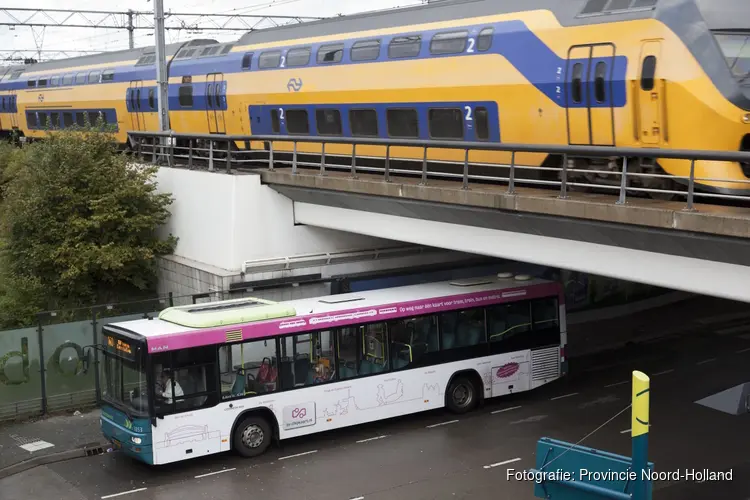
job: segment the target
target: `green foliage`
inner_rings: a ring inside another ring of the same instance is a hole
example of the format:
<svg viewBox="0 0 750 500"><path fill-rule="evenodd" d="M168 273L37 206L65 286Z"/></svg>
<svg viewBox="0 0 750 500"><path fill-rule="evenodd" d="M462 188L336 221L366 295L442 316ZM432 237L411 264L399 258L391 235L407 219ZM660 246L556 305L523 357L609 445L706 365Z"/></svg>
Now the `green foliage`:
<svg viewBox="0 0 750 500"><path fill-rule="evenodd" d="M1 227L4 240L0 292L0 324L9 325L23 320L31 308L53 309L85 306L97 303L133 300L146 294L153 295L156 283L156 257L172 253L177 241L172 235L160 239L156 230L168 220L172 196L157 193L154 178L157 167L133 165L124 154L119 153L107 133L89 132L57 132L16 152L0 149L0 174L6 183L2 190Z"/></svg>

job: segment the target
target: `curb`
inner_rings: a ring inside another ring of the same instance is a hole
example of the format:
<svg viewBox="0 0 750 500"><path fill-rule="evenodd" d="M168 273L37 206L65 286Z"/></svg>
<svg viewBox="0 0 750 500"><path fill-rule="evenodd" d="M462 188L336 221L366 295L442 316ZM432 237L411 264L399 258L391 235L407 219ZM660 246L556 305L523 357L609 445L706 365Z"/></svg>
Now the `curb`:
<svg viewBox="0 0 750 500"><path fill-rule="evenodd" d="M44 455L22 461L4 468L0 469L0 480L19 473L41 466L86 457L99 455L105 453L109 444L103 441L102 442L89 444L82 447L52 454Z"/></svg>

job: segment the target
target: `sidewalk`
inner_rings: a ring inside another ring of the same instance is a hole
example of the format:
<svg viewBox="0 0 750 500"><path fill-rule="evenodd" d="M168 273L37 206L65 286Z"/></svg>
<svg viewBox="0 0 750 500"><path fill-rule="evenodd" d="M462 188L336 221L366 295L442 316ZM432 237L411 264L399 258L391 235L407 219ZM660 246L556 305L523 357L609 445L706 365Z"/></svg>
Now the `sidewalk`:
<svg viewBox="0 0 750 500"><path fill-rule="evenodd" d="M567 352L569 358L579 358L582 364L589 363L584 358L596 353L617 348L629 343L644 343L652 339L704 329L715 330L722 327L747 324L750 332L750 305L717 299L692 296L675 292L623 306L617 306L570 314L568 318L568 332L569 342ZM94 410L81 414L67 414L18 423L0 424L0 479L39 465L93 455L108 451L108 445L102 436L99 426L100 410Z"/></svg>
<svg viewBox="0 0 750 500"><path fill-rule="evenodd" d="M99 421L100 411L96 409L88 412L55 416L21 423L0 424L0 479L46 463L57 462L99 453L101 448L106 452L106 443L101 434Z"/></svg>

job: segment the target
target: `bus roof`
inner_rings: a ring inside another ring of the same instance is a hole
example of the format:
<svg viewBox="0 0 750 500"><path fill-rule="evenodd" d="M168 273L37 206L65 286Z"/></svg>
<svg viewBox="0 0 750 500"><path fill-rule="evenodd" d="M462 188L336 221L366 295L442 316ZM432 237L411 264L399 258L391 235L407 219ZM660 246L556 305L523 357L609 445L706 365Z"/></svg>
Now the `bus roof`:
<svg viewBox="0 0 750 500"><path fill-rule="evenodd" d="M315 331L355 324L414 316L506 302L522 297L529 299L556 295L562 299L561 286L556 282L524 276L501 275L465 280L455 280L287 301L279 303L252 298L247 298L169 308L161 312L158 318L127 321L108 325L144 337L150 353L247 340L310 331Z"/></svg>

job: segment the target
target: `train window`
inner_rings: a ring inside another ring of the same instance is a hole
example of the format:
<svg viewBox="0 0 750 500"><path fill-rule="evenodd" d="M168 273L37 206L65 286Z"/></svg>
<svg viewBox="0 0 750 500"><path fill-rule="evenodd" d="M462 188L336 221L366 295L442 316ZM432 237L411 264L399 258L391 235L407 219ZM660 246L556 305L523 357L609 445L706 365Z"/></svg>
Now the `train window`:
<svg viewBox="0 0 750 500"><path fill-rule="evenodd" d="M421 43L422 35L412 35L414 36L394 37L389 45L388 54L389 58L400 58L415 57L419 55L421 47Z"/></svg>
<svg viewBox="0 0 750 500"><path fill-rule="evenodd" d="M99 118L99 113L91 111L87 112L88 117L89 125L93 127L99 125L98 121L100 117Z"/></svg>
<svg viewBox="0 0 750 500"><path fill-rule="evenodd" d="M653 90L655 84L654 83L656 69L656 65L657 61L655 56L651 55L645 58L642 65L641 78L641 89L644 91L649 91Z"/></svg>
<svg viewBox="0 0 750 500"><path fill-rule="evenodd" d="M286 116L287 130L289 134L309 134L309 120L307 111L303 109L298 109L294 110L290 110L286 111Z"/></svg>
<svg viewBox="0 0 750 500"><path fill-rule="evenodd" d="M387 123L388 133L390 137L413 138L419 137L418 117L416 109L387 109Z"/></svg>
<svg viewBox="0 0 750 500"><path fill-rule="evenodd" d="M20 70L12 73L9 79L10 80L17 80L23 74L24 70Z"/></svg>
<svg viewBox="0 0 750 500"><path fill-rule="evenodd" d="M491 48L494 32L494 28L486 28L480 31L478 38L477 45L477 50L481 52L487 51Z"/></svg>
<svg viewBox="0 0 750 500"><path fill-rule="evenodd" d="M489 140L489 119L488 112L487 108L483 107L477 107L474 112L475 124L476 140Z"/></svg>
<svg viewBox="0 0 750 500"><path fill-rule="evenodd" d="M632 1L633 0L611 0L610 4L607 6L607 10L609 11L628 10Z"/></svg>
<svg viewBox="0 0 750 500"><path fill-rule="evenodd" d="M36 113L30 113L27 113L27 124L29 128L36 128L38 125Z"/></svg>
<svg viewBox="0 0 750 500"><path fill-rule="evenodd" d="M64 86L69 86L73 84L74 79L74 75L70 74L63 76L61 85Z"/></svg>
<svg viewBox="0 0 750 500"><path fill-rule="evenodd" d="M342 124L340 111L336 109L318 109L316 112L316 122L319 135L342 135Z"/></svg>
<svg viewBox="0 0 750 500"><path fill-rule="evenodd" d="M242 62L242 70L250 70L253 56L253 53L246 53L243 55Z"/></svg>
<svg viewBox="0 0 750 500"><path fill-rule="evenodd" d="M4 97L2 97L1 104L2 102L1 107L4 112L6 109L6 98Z"/></svg>
<svg viewBox="0 0 750 500"><path fill-rule="evenodd" d="M86 74L84 73L77 73L75 77L75 84L84 84L86 81Z"/></svg>
<svg viewBox="0 0 750 500"><path fill-rule="evenodd" d="M44 129L48 126L47 122L48 117L46 113L40 113L38 112L36 113L39 124L40 127Z"/></svg>
<svg viewBox="0 0 750 500"><path fill-rule="evenodd" d="M463 113L461 109L454 108L452 109L430 109L428 113L429 129L430 137L436 139L464 139Z"/></svg>
<svg viewBox="0 0 750 500"><path fill-rule="evenodd" d="M50 80L50 86L58 86L59 84L60 78L58 77L52 77Z"/></svg>
<svg viewBox="0 0 750 500"><path fill-rule="evenodd" d="M192 85L185 85L179 87L178 94L178 101L180 106L185 108L189 108L193 106L193 89Z"/></svg>
<svg viewBox="0 0 750 500"><path fill-rule="evenodd" d="M468 31L459 31L457 32L439 33L434 35L430 43L430 52L433 54L455 54L464 52L466 50L468 37Z"/></svg>
<svg viewBox="0 0 750 500"><path fill-rule="evenodd" d="M74 125L73 114L70 112L64 112L63 115L63 123L64 127L71 127Z"/></svg>
<svg viewBox="0 0 750 500"><path fill-rule="evenodd" d="M224 55L230 52L233 47L233 45L227 45L221 50L220 55Z"/></svg>
<svg viewBox="0 0 750 500"><path fill-rule="evenodd" d="M589 1L581 12L581 14L592 14L602 12L609 0L589 0Z"/></svg>
<svg viewBox="0 0 750 500"><path fill-rule="evenodd" d="M60 117L58 112L52 112L50 116L51 116L51 128L59 128L60 124Z"/></svg>
<svg viewBox="0 0 750 500"><path fill-rule="evenodd" d="M287 52L287 67L296 67L305 66L310 63L311 55L311 47L306 47L304 48L300 48L292 49Z"/></svg>
<svg viewBox="0 0 750 500"><path fill-rule="evenodd" d="M342 60L344 52L344 46L343 42L338 44L334 44L321 46L318 50L317 55L317 60L318 64L334 63L338 63Z"/></svg>
<svg viewBox="0 0 750 500"><path fill-rule="evenodd" d="M29 87L36 87L37 83L36 80L28 80L27 85Z"/></svg>
<svg viewBox="0 0 750 500"><path fill-rule="evenodd" d="M101 72L97 71L93 71L89 73L88 78L88 83L91 84L100 83Z"/></svg>
<svg viewBox="0 0 750 500"><path fill-rule="evenodd" d="M175 60L183 59L187 57L186 52L187 54L187 49L181 49L177 55L176 54Z"/></svg>
<svg viewBox="0 0 750 500"><path fill-rule="evenodd" d="M631 5L631 9L650 7L654 7L656 6L657 0L636 0L632 6Z"/></svg>
<svg viewBox="0 0 750 500"><path fill-rule="evenodd" d="M571 82L571 90L572 98L574 103L581 103L583 95L582 94L582 87L583 63L576 63L573 67Z"/></svg>
<svg viewBox="0 0 750 500"><path fill-rule="evenodd" d="M149 108L153 110L156 106L155 105L155 91L152 87L151 89L150 87L148 95L148 100Z"/></svg>
<svg viewBox="0 0 750 500"><path fill-rule="evenodd" d="M101 76L101 82L112 81L114 81L114 71L112 70L104 70Z"/></svg>
<svg viewBox="0 0 750 500"><path fill-rule="evenodd" d="M47 83L49 81L46 79L39 79L37 85L39 87L47 87Z"/></svg>
<svg viewBox="0 0 750 500"><path fill-rule="evenodd" d="M369 137L378 136L378 119L376 111L373 109L350 109L350 123L353 136L360 136Z"/></svg>
<svg viewBox="0 0 750 500"><path fill-rule="evenodd" d="M77 112L75 116L77 126L81 127L85 127L85 113L83 112Z"/></svg>
<svg viewBox="0 0 750 500"><path fill-rule="evenodd" d="M272 128L273 133L280 133L280 125L279 110L277 109L272 109L270 113L271 114L271 118Z"/></svg>
<svg viewBox="0 0 750 500"><path fill-rule="evenodd" d="M272 51L270 52L264 52L260 54L258 65L259 69L275 68L279 67L281 59L281 51Z"/></svg>
<svg viewBox="0 0 750 500"><path fill-rule="evenodd" d="M603 103L606 99L606 90L605 85L607 68L607 64L601 61L596 64L595 70L595 98L598 103Z"/></svg>
<svg viewBox="0 0 750 500"><path fill-rule="evenodd" d="M381 44L380 40L366 40L354 43L350 52L350 57L352 61L368 61L377 60L380 54Z"/></svg>

